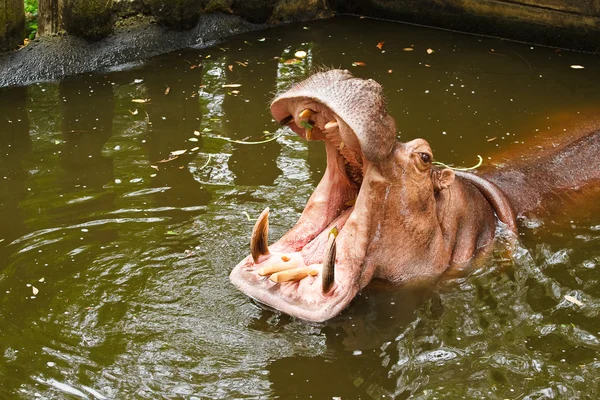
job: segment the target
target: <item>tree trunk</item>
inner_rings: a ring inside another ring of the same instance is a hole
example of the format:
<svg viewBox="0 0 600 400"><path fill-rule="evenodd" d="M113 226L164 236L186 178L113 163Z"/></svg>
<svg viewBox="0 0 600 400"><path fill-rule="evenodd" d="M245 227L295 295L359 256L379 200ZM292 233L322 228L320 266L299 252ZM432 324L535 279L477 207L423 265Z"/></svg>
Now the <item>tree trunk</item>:
<svg viewBox="0 0 600 400"><path fill-rule="evenodd" d="M24 37L25 20L24 5L24 0L0 0L0 51L10 50L16 48L19 44L23 43Z"/></svg>
<svg viewBox="0 0 600 400"><path fill-rule="evenodd" d="M37 37L55 34L60 30L61 22L60 8L62 5L62 0L39 0L38 23Z"/></svg>

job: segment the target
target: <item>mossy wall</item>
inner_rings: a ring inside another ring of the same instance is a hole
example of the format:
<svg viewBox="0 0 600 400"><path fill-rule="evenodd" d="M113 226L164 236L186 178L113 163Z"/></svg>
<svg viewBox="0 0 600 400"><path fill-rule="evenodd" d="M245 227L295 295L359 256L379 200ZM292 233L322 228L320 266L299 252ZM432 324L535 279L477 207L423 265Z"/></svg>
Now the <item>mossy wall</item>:
<svg viewBox="0 0 600 400"><path fill-rule="evenodd" d="M25 32L25 21L24 4L23 0L0 0L0 51L14 48L23 43Z"/></svg>
<svg viewBox="0 0 600 400"><path fill-rule="evenodd" d="M341 13L348 13L396 20L451 29L466 32L490 35L523 41L596 52L600 52L600 0L595 0L328 0L330 7Z"/></svg>

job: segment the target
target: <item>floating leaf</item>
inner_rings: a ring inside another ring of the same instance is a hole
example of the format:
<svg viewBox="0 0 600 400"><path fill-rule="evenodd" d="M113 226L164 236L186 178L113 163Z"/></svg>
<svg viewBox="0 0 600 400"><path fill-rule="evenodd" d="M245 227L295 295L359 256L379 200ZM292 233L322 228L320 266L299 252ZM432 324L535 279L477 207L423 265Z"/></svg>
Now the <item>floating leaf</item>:
<svg viewBox="0 0 600 400"><path fill-rule="evenodd" d="M409 52L414 50L413 48L409 47L405 48L402 50L405 51Z"/></svg>
<svg viewBox="0 0 600 400"><path fill-rule="evenodd" d="M194 152L200 149L199 147L195 147L193 148L189 151Z"/></svg>
<svg viewBox="0 0 600 400"><path fill-rule="evenodd" d="M497 139L497 137L494 137L487 140L487 142L489 142L493 141Z"/></svg>
<svg viewBox="0 0 600 400"><path fill-rule="evenodd" d="M570 67L573 69L584 69L585 67L581 65L571 65Z"/></svg>
<svg viewBox="0 0 600 400"><path fill-rule="evenodd" d="M233 65L228 65L228 67L229 71L233 71Z"/></svg>
<svg viewBox="0 0 600 400"><path fill-rule="evenodd" d="M195 137L192 137L188 139L188 141L193 142L198 142L199 140L199 139Z"/></svg>
<svg viewBox="0 0 600 400"><path fill-rule="evenodd" d="M187 152L187 149L182 149L184 150L180 150L172 151L170 154L173 156L178 156L183 154Z"/></svg>
<svg viewBox="0 0 600 400"><path fill-rule="evenodd" d="M584 305L581 301L574 297L569 295L564 295L564 298L570 302L579 306L583 306Z"/></svg>
<svg viewBox="0 0 600 400"><path fill-rule="evenodd" d="M240 91L238 90L233 90L229 93L236 95L240 93Z"/></svg>
<svg viewBox="0 0 600 400"><path fill-rule="evenodd" d="M393 71L394 70L390 69L389 68L388 73L392 74L390 73L393 73Z"/></svg>
<svg viewBox="0 0 600 400"><path fill-rule="evenodd" d="M235 61L235 63L241 66L246 67L247 67L248 63L246 62Z"/></svg>
<svg viewBox="0 0 600 400"><path fill-rule="evenodd" d="M299 50L301 51L296 51L294 55L297 58L302 59L307 57L307 52L305 51Z"/></svg>
<svg viewBox="0 0 600 400"><path fill-rule="evenodd" d="M150 167L156 170L159 170L159 167L155 165L150 165Z"/></svg>
<svg viewBox="0 0 600 400"><path fill-rule="evenodd" d="M352 66L365 66L366 64L364 62L358 61L356 61L352 63Z"/></svg>
<svg viewBox="0 0 600 400"><path fill-rule="evenodd" d="M165 234L170 235L177 235L179 234L174 231L170 230Z"/></svg>
<svg viewBox="0 0 600 400"><path fill-rule="evenodd" d="M376 46L377 48L381 50L385 42L383 41L381 42L379 42Z"/></svg>
<svg viewBox="0 0 600 400"><path fill-rule="evenodd" d="M240 84L225 84L221 86L224 88L237 88L243 86Z"/></svg>
<svg viewBox="0 0 600 400"><path fill-rule="evenodd" d="M43 277L38 280L40 282L44 282L45 280L45 278Z"/></svg>
<svg viewBox="0 0 600 400"><path fill-rule="evenodd" d="M426 50L427 54L430 54L434 53L434 50L430 48L429 48Z"/></svg>
<svg viewBox="0 0 600 400"><path fill-rule="evenodd" d="M34 286L32 286L32 289L33 295L37 295L39 292L39 290Z"/></svg>
<svg viewBox="0 0 600 400"><path fill-rule="evenodd" d="M135 103L149 103L150 101L150 99L132 99L131 101Z"/></svg>
<svg viewBox="0 0 600 400"><path fill-rule="evenodd" d="M258 39L259 42L263 42L267 39L263 37L263 38Z"/></svg>
<svg viewBox="0 0 600 400"><path fill-rule="evenodd" d="M167 95L168 95L170 91L170 87L167 87L165 90L164 94Z"/></svg>
<svg viewBox="0 0 600 400"><path fill-rule="evenodd" d="M284 62L284 64L296 64L301 63L301 60L297 59L293 58L295 59L289 59Z"/></svg>
<svg viewBox="0 0 600 400"><path fill-rule="evenodd" d="M129 111L132 115L136 115L138 114L138 110L136 109L133 111L129 110Z"/></svg>

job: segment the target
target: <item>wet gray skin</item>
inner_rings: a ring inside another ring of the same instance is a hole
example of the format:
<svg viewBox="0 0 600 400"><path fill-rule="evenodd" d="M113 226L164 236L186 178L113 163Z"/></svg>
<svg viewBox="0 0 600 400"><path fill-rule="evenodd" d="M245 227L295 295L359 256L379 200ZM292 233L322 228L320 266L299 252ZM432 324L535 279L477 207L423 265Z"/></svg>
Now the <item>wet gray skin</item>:
<svg viewBox="0 0 600 400"><path fill-rule="evenodd" d="M429 288L392 290L375 282L366 286L340 315L325 323L309 323L260 306L228 281L232 267L247 255L254 221L267 206L271 209L269 233L271 245L295 225L328 165L322 141L308 142L274 122L268 107L274 95L303 80L320 65L339 67L382 84L390 115L396 119L396 138L406 142L425 137L436 159L455 166L473 166L481 154L486 169L549 145L600 102L599 59L594 56L358 18L344 18L262 32L237 38L209 50L180 52L154 59L139 68L79 76L68 80L0 90L0 398L159 398L446 398L598 398L600 391L597 381L600 328L598 270L600 230L597 209L582 207L547 218L531 215L519 222L521 246L511 258L500 247L473 273ZM260 141L282 134L274 142L245 146L221 140ZM299 49L309 54L298 63L287 63ZM188 151L165 163L174 150ZM134 103L132 99L150 99L150 103Z"/></svg>

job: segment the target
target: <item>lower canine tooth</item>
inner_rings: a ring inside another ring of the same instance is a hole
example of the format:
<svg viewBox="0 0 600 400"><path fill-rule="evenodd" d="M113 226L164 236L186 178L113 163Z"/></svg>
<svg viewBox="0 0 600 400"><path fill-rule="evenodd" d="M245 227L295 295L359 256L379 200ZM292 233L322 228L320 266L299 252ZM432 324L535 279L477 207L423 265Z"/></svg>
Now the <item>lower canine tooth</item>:
<svg viewBox="0 0 600 400"><path fill-rule="evenodd" d="M291 269L298 267L299 261L297 260L290 260L292 261L284 262L280 263L269 266L264 267L258 270L258 274L262 276L268 275Z"/></svg>
<svg viewBox="0 0 600 400"><path fill-rule="evenodd" d="M336 238L338 233L337 228L333 228L329 235L327 245L325 252L325 257L323 262L322 275L322 292L326 294L330 291L333 285L335 277L335 269L336 247Z"/></svg>
<svg viewBox="0 0 600 400"><path fill-rule="evenodd" d="M311 140L311 137L312 129L310 129L306 128L305 131L305 136L307 141Z"/></svg>
<svg viewBox="0 0 600 400"><path fill-rule="evenodd" d="M278 283L280 282L295 281L300 280L308 276L314 276L319 273L313 268L309 266L307 267L303 267L279 272L271 275L269 279L274 282Z"/></svg>
<svg viewBox="0 0 600 400"><path fill-rule="evenodd" d="M250 247L251 247L251 253L254 263L258 263L258 260L261 255L266 255L270 254L268 247L268 231L269 225L268 220L269 210L268 206L260 215L256 222L252 232Z"/></svg>

